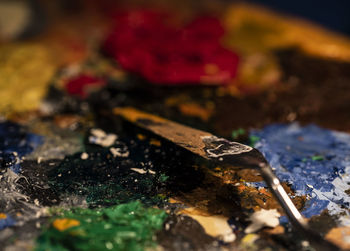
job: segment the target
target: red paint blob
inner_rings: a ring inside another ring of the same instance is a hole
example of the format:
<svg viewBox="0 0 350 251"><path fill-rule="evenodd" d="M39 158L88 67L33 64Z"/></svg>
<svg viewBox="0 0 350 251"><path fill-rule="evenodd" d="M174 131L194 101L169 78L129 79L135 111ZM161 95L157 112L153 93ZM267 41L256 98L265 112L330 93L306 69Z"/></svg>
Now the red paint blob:
<svg viewBox="0 0 350 251"><path fill-rule="evenodd" d="M73 95L78 96L82 98L86 98L91 91L99 88L105 85L107 83L101 78L100 78L90 75L84 74L82 74L68 80L65 86L66 91L70 94Z"/></svg>
<svg viewBox="0 0 350 251"><path fill-rule="evenodd" d="M226 84L236 76L238 62L239 60L237 54L222 47L220 40L225 33L224 29L218 19L209 17L204 17L198 18L184 27L178 28L167 24L167 17L165 14L149 11L138 11L123 12L115 16L116 24L114 28L105 41L103 47L104 51L118 61L119 64L126 70L140 75L152 83L159 84L194 84L198 83L217 84Z"/></svg>

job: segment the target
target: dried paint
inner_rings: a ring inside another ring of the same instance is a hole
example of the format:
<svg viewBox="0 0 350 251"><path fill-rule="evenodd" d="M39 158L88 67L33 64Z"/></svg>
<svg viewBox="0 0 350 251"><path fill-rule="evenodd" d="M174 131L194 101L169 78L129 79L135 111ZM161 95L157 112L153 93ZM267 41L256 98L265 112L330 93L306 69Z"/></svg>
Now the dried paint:
<svg viewBox="0 0 350 251"><path fill-rule="evenodd" d="M129 156L129 152L127 148L125 147L121 148L117 148L111 147L110 150L111 154L112 152L113 157L124 157L124 158Z"/></svg>
<svg viewBox="0 0 350 251"><path fill-rule="evenodd" d="M153 208L146 208L139 202L132 202L127 204L123 204L109 208L91 209L74 208L68 211L61 212L62 216L54 220L50 227L43 232L37 241L36 251L53 250L130 250L135 251L156 247L155 236L156 231L160 230L167 215L164 211Z"/></svg>
<svg viewBox="0 0 350 251"><path fill-rule="evenodd" d="M246 228L244 232L248 234L255 232L259 230L264 227L275 227L279 225L279 221L278 219L280 216L276 209L264 210L266 209L262 209L260 210L255 212L248 218L251 222L251 224Z"/></svg>
<svg viewBox="0 0 350 251"><path fill-rule="evenodd" d="M184 213L194 219L201 224L207 234L222 241L226 243L229 243L235 241L236 237L236 236L233 232L233 230L229 224L228 222L228 218L225 217L220 215L215 215L209 216L191 212L190 210L186 209Z"/></svg>
<svg viewBox="0 0 350 251"><path fill-rule="evenodd" d="M253 137L259 137L259 141L255 143L255 147L262 152L273 168L280 179L289 183L296 192L297 195L306 195L310 198L306 203L303 213L307 218L315 215L319 215L323 210L327 209L331 215L348 214L344 207L348 208L350 204L350 199L345 191L350 188L349 184L350 180L350 136L349 134L323 129L314 125L302 127L295 123L292 124L276 124L265 127L261 130L252 132ZM342 217L345 217L340 215L340 222Z"/></svg>
<svg viewBox="0 0 350 251"><path fill-rule="evenodd" d="M106 83L104 79L98 77L85 74L83 74L74 77L68 80L65 86L67 92L72 95L78 96L81 98L85 98L92 92L97 90L106 85Z"/></svg>
<svg viewBox="0 0 350 251"><path fill-rule="evenodd" d="M297 47L305 53L311 54L315 56L335 59L350 62L350 39L334 33L307 21L273 12L270 10L245 3L239 4L232 4L225 14L225 26L230 33L226 37L225 44L233 48L248 52L261 51L265 52L275 49L293 47ZM329 49L328 45L332 45L332 50Z"/></svg>
<svg viewBox="0 0 350 251"><path fill-rule="evenodd" d="M77 152L84 151L83 140L83 136L79 131L59 128L54 123L46 121L40 121L32 123L28 125L30 130L34 133L42 135L42 144L34 149L34 151L25 156L26 160L41 160L37 162L45 161L53 159L57 159L61 160L67 155L71 155Z"/></svg>
<svg viewBox="0 0 350 251"><path fill-rule="evenodd" d="M5 114L16 111L17 112L23 112L39 108L40 103L45 94L50 81L54 74L56 69L56 64L52 59L49 51L44 47L38 44L32 43L17 43L19 44L5 45L0 46L0 101L0 113Z"/></svg>
<svg viewBox="0 0 350 251"><path fill-rule="evenodd" d="M234 130L232 131L231 136L233 139L237 139L241 136L245 134L247 132L242 128L238 128L240 129Z"/></svg>
<svg viewBox="0 0 350 251"><path fill-rule="evenodd" d="M113 145L117 139L118 138L117 135L116 135L112 133L108 133L108 134L102 130L97 128L93 128L95 129L91 129L91 135L89 138L89 142L93 144L99 145L105 147L109 147Z"/></svg>
<svg viewBox="0 0 350 251"><path fill-rule="evenodd" d="M138 141L138 144L134 144L137 139L120 137L119 141L115 141L114 147L108 148L93 144L86 144L85 148L85 152L66 156L64 160L58 164L57 168L50 171L48 177L50 186L59 196L64 202L69 198L75 198L77 195L80 200L86 201L90 207L106 206L110 206L122 203L127 203L131 201L138 200L148 205L161 205L166 199L158 195L164 192L166 180L163 172L159 170L163 160L159 158L158 162L151 161L149 155L156 154L155 152L158 147L152 145L148 145L146 141ZM107 135L103 130L93 133L98 136Z"/></svg>
<svg viewBox="0 0 350 251"><path fill-rule="evenodd" d="M5 163L7 167L11 168L11 170L17 173L20 171L20 164L22 157L31 152L38 146L42 143L42 137L34 134L28 133L25 128L17 124L10 122L7 121L0 123L0 157Z"/></svg>
<svg viewBox="0 0 350 251"><path fill-rule="evenodd" d="M111 32L107 37L104 43L103 48L105 52L116 60L127 71L138 74L150 82L155 84L176 85L181 85L202 83L209 84L228 84L236 75L237 67L239 60L238 55L231 51L226 49L221 45L220 41L225 32L220 22L220 20L212 17L199 17L182 28L171 25L168 18L170 13L166 14L152 10L147 10L138 9L120 13L115 16L115 24Z"/></svg>
<svg viewBox="0 0 350 251"><path fill-rule="evenodd" d="M0 219L0 230L1 230L8 227L13 226L15 224L15 220L12 217L5 214L0 214L3 216Z"/></svg>
<svg viewBox="0 0 350 251"><path fill-rule="evenodd" d="M252 151L253 149L252 147L238 143L239 142L231 142L223 138L219 138L215 136L203 136L202 139L203 141L206 145L207 146L205 150L209 158L219 158L228 155L238 155L242 153L246 153Z"/></svg>
<svg viewBox="0 0 350 251"><path fill-rule="evenodd" d="M66 218L62 218L64 219L57 219L53 221L52 226L56 229L62 232L73 227L79 226L80 224L80 222L78 220Z"/></svg>

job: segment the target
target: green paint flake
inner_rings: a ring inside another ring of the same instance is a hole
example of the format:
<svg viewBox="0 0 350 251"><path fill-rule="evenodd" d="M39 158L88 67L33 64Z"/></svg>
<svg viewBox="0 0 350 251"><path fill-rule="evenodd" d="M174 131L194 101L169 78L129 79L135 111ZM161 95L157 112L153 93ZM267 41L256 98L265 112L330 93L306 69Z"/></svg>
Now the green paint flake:
<svg viewBox="0 0 350 251"><path fill-rule="evenodd" d="M252 134L249 138L250 142L250 145L253 146L260 140L260 137L253 135Z"/></svg>
<svg viewBox="0 0 350 251"><path fill-rule="evenodd" d="M315 155L310 158L314 161L321 161L325 160L325 157L321 155Z"/></svg>
<svg viewBox="0 0 350 251"><path fill-rule="evenodd" d="M242 128L240 128L236 130L233 130L231 135L233 139L237 139L238 137L243 135L245 134L245 130Z"/></svg>
<svg viewBox="0 0 350 251"><path fill-rule="evenodd" d="M169 178L170 177L164 174L161 174L159 177L159 181L162 182L166 182Z"/></svg>
<svg viewBox="0 0 350 251"><path fill-rule="evenodd" d="M163 210L152 208L146 208L138 201L107 208L95 209L88 209L76 208L61 212L61 215L53 220L66 218L75 220L81 223L77 226L74 226L61 231L57 230L52 224L39 236L35 251L55 250L59 251L78 250L85 251L102 250L124 250L139 251L157 246L154 237L156 231L160 230L167 215Z"/></svg>

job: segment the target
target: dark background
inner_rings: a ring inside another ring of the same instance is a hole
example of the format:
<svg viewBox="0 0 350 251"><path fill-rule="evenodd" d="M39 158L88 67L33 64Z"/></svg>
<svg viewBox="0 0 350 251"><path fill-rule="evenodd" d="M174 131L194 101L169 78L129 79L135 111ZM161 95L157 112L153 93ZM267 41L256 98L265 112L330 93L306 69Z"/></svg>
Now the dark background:
<svg viewBox="0 0 350 251"><path fill-rule="evenodd" d="M248 2L261 4L276 10L305 18L331 29L345 34L350 35L350 0L337 0L333 1L325 0L295 0L291 1L281 0L250 0L246 2Z"/></svg>

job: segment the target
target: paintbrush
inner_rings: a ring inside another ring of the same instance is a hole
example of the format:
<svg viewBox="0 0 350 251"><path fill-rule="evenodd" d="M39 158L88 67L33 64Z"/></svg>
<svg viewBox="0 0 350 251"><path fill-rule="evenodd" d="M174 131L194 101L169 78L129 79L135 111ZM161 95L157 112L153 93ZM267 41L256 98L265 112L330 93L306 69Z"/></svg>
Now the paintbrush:
<svg viewBox="0 0 350 251"><path fill-rule="evenodd" d="M146 113L130 107L123 108L113 108L114 115L118 115L126 120L159 136L208 160L216 162L223 165L237 166L245 168L256 168L261 174L264 180L290 220L293 226L302 237L307 239L316 250L340 250L338 247L324 239L320 235L309 228L307 221L301 214L295 206L282 186L281 183L262 154L256 149L246 145L237 142L233 142L226 139L217 137L207 132L196 129L153 115Z"/></svg>

